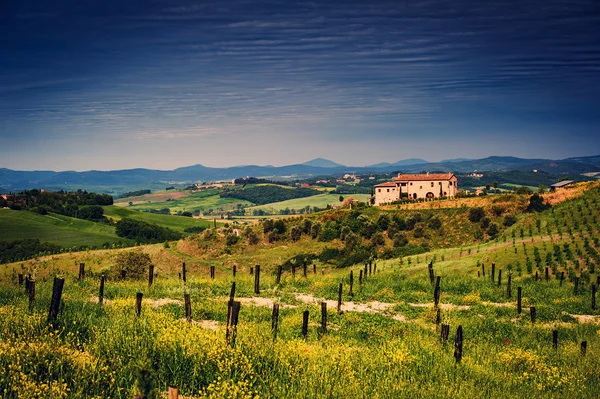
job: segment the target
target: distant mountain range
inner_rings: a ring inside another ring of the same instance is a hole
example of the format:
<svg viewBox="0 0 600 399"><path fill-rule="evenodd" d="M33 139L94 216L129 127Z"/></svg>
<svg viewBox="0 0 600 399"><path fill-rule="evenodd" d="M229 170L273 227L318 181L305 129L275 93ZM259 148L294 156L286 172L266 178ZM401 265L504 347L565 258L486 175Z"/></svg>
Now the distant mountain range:
<svg viewBox="0 0 600 399"><path fill-rule="evenodd" d="M246 176L263 177L279 179L334 175L350 172L363 173L378 173L401 172L408 173L431 172L451 172L460 173L492 171L511 171L516 170L527 171L536 170L554 175L577 174L600 171L600 155L594 156L569 158L561 160L535 159L525 159L513 157L495 156L479 159L458 159L432 163L418 158L402 160L392 164L383 163L361 167L345 166L323 158L318 158L305 163L277 167L252 165L238 166L223 168L211 168L199 164L168 171L145 169L133 169L109 171L87 171L83 172L69 171L56 172L52 171L18 171L0 168L0 193L30 188L42 188L50 190L84 188L101 192L106 192L125 191L127 187L155 186L169 184L182 184L195 182L225 180Z"/></svg>

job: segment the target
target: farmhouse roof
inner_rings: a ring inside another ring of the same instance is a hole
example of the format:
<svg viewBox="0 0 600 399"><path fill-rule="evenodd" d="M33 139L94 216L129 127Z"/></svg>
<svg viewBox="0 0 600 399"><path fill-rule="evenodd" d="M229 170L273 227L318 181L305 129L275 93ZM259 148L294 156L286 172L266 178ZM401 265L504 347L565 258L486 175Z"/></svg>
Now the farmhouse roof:
<svg viewBox="0 0 600 399"><path fill-rule="evenodd" d="M375 185L375 187L396 187L396 183L394 182L386 182L384 183L383 183Z"/></svg>
<svg viewBox="0 0 600 399"><path fill-rule="evenodd" d="M446 181L451 179L455 175L450 172L448 173L442 173L434 174L436 173L416 174L403 174L399 173L397 178L394 180L398 182L413 181Z"/></svg>
<svg viewBox="0 0 600 399"><path fill-rule="evenodd" d="M557 183L551 185L551 187L558 188L563 187L570 184L574 183L574 181L572 180L564 180Z"/></svg>

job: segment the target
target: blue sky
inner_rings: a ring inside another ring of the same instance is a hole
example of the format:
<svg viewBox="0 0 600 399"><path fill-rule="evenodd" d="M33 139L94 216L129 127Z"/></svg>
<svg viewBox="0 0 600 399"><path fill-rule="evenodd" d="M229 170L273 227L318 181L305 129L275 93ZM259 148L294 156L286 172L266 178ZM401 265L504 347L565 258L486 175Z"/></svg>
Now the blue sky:
<svg viewBox="0 0 600 399"><path fill-rule="evenodd" d="M431 161L459 157L478 158L494 154L534 158L560 158L600 154L600 4L595 0L450 1L434 0L396 1L185 1L173 0L87 1L0 1L0 166L14 169L101 170L141 167L168 169L199 163L209 166L228 166L244 164L281 165L322 157L353 166L418 157Z"/></svg>

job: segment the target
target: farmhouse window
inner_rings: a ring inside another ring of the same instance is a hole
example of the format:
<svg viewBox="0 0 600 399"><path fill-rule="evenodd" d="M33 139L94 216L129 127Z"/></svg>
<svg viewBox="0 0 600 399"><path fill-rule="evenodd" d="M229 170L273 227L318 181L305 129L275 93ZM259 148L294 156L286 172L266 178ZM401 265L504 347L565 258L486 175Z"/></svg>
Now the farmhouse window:
<svg viewBox="0 0 600 399"><path fill-rule="evenodd" d="M381 189L378 189L378 192L381 192Z"/></svg>
<svg viewBox="0 0 600 399"><path fill-rule="evenodd" d="M388 192L391 190L387 189L387 193Z"/></svg>
<svg viewBox="0 0 600 399"><path fill-rule="evenodd" d="M431 182L431 187L434 187L434 182Z"/></svg>

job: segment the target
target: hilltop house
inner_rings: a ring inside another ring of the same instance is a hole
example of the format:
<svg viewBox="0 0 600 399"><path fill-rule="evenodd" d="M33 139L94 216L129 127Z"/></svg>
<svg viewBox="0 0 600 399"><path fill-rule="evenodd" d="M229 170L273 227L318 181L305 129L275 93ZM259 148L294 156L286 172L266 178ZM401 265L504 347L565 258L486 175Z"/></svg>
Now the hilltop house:
<svg viewBox="0 0 600 399"><path fill-rule="evenodd" d="M456 195L458 189L457 184L457 178L453 173L433 174L428 173L424 174L405 174L399 173L397 178L390 182L386 182L375 186L375 198L374 205L379 205L389 203L403 199L431 198L446 197L452 197Z"/></svg>

